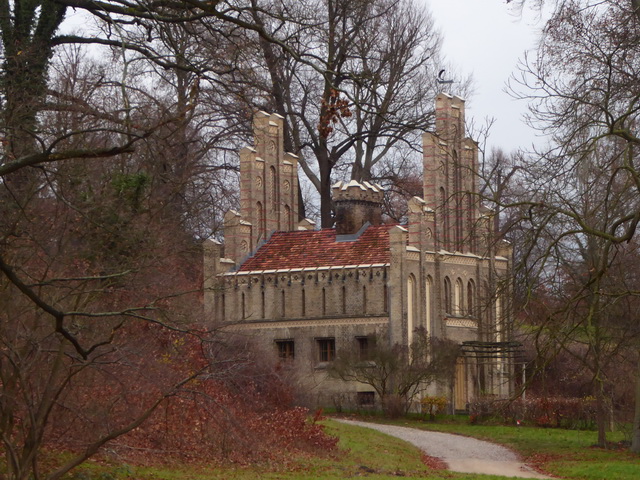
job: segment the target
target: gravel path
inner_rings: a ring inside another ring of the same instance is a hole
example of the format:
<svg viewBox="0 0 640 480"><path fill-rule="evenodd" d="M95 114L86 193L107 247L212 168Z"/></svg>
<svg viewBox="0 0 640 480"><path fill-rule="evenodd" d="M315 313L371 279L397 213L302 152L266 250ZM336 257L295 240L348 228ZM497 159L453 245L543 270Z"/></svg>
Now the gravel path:
<svg viewBox="0 0 640 480"><path fill-rule="evenodd" d="M540 474L521 462L517 455L509 449L492 443L458 435L427 431L411 428L369 423L351 420L335 419L341 422L374 429L386 434L399 438L416 446L430 456L439 458L448 464L449 470L466 473L492 474L513 477L550 479L551 477Z"/></svg>

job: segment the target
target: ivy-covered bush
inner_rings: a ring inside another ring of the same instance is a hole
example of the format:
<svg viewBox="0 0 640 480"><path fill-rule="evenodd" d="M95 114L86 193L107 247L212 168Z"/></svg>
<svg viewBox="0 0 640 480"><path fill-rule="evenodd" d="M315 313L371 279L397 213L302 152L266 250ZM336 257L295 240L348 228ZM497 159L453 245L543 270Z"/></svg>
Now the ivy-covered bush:
<svg viewBox="0 0 640 480"><path fill-rule="evenodd" d="M497 399L493 397L478 397L470 404L470 422L477 423L491 421L500 421L505 423L543 427L578 429L590 429L595 428L596 416L595 399L588 397L584 398L570 397L551 397L529 396L524 399L520 398L514 400L502 399Z"/></svg>

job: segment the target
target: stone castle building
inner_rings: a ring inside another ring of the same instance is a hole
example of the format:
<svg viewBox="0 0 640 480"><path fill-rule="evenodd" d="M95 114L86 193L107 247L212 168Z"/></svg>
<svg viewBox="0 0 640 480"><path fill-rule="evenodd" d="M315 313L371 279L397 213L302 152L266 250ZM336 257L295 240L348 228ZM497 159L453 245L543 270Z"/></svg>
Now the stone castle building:
<svg viewBox="0 0 640 480"><path fill-rule="evenodd" d="M241 200L239 212L231 211L224 217L225 245L210 240L205 243L205 313L210 320L254 337L269 352L292 362L304 382L311 403L331 404L332 395L346 395L362 402L376 401L370 386L329 379L325 367L341 349L366 349L370 335L384 333L391 344L410 344L416 328L423 327L433 337L447 337L463 344L465 354L459 358L453 385L445 391L455 409L464 410L472 397L479 394L507 395L510 391L510 361L499 354L509 335L508 281L510 277L510 247L504 242L494 242L492 213L479 203L477 174L478 150L474 141L464 137L464 100L441 93L436 99L436 131L423 136L424 169L422 198L414 197L409 202L408 224L382 224L381 207L384 193L378 185L354 182L334 184L335 228L316 230L308 219L298 223L297 184L297 157L283 151L283 118L258 111L254 119L255 147L240 151Z"/></svg>

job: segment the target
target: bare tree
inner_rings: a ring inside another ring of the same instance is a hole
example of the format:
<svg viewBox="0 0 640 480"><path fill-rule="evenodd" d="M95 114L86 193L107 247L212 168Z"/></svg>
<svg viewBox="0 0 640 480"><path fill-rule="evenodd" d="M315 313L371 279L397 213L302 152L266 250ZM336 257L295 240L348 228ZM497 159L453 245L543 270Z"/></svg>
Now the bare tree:
<svg viewBox="0 0 640 480"><path fill-rule="evenodd" d="M266 73L260 77L264 97L253 101L262 107L273 110L286 118L285 147L302 156L301 167L320 195L322 227L332 226L331 185L337 174L359 180L376 180L378 167L405 147L414 148L420 144L420 134L432 127L434 114L431 101L438 89L437 72L441 66L439 58L440 38L429 15L409 0L368 0L364 2L330 1L324 2L254 2L254 20L273 35L277 33L289 38L297 57L262 39L259 43L261 57L256 60ZM281 19L292 13L295 24L263 15L265 10L282 12Z"/></svg>
<svg viewBox="0 0 640 480"><path fill-rule="evenodd" d="M631 2L592 2L575 0L559 2L545 29L537 56L525 59L521 73L513 87L517 95L530 101L531 121L552 139L552 148L535 156L523 167L529 180L529 198L520 202L521 219L529 226L530 236L524 250L524 263L531 277L557 300L547 317L561 327L556 335L539 337L552 341L544 349L566 348L573 342L587 342L587 354L581 361L592 372L599 413L599 443L605 445L603 365L615 358L623 348L638 348L637 329L630 325L623 329L610 320L622 298L636 296L636 289L614 272L627 244L634 241L640 219L638 149L640 142L637 113L640 88L639 78L640 58L640 23ZM633 449L640 449L640 417L634 428Z"/></svg>
<svg viewBox="0 0 640 480"><path fill-rule="evenodd" d="M383 411L388 415L397 415L399 407L405 414L417 395L426 390L429 385L437 381L448 382L452 380L459 351L459 347L454 341L430 338L424 329L417 329L414 333L414 340L410 346L390 345L384 334L369 336L366 353L355 348L339 353L329 369L330 375L345 381L353 381L371 386L381 398Z"/></svg>
<svg viewBox="0 0 640 480"><path fill-rule="evenodd" d="M19 0L0 5L0 33L3 41L0 182L0 354L0 438L3 443L8 479L59 478L111 441L143 425L158 407L198 379L212 379L234 365L234 358L219 360L192 356L213 343L213 333L198 325L201 320L199 252L196 239L211 233L185 219L209 185L204 185L204 176L226 166L212 162L206 141L211 133L223 134L226 125L202 124L205 110L198 101L203 94L196 76L210 72L198 50L190 51L180 27L197 21L202 29L211 29L228 22L243 30L260 30L242 17L242 7L224 2L164 5L111 1L94 3L57 1L26 2ZM41 450L55 438L65 438L74 455L68 462L41 471ZM69 34L57 33L65 14L72 9L82 10L98 23L98 30ZM100 61L84 55L81 45L99 45ZM210 73L205 95L213 95L219 72ZM177 350L185 354L181 362L168 363ZM166 76L157 76L158 65Z"/></svg>

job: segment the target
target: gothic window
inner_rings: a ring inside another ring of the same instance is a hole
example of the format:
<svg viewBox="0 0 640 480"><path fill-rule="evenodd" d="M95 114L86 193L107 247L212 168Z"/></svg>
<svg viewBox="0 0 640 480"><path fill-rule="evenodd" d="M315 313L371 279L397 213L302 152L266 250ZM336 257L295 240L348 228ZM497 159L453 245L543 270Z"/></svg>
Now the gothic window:
<svg viewBox="0 0 640 480"><path fill-rule="evenodd" d="M429 334L431 330L431 320L432 298L432 280L430 276L427 276L426 280L425 291L425 316L426 330Z"/></svg>
<svg viewBox="0 0 640 480"><path fill-rule="evenodd" d="M261 318L265 318L266 313L265 310L265 293L263 290L261 293Z"/></svg>
<svg viewBox="0 0 640 480"><path fill-rule="evenodd" d="M366 315L367 309L367 291L366 286L363 286L362 297L362 310Z"/></svg>
<svg viewBox="0 0 640 480"><path fill-rule="evenodd" d="M383 285L383 310L386 314L389 310L389 306L388 301L389 303L388 294L388 289L387 284Z"/></svg>
<svg viewBox="0 0 640 480"><path fill-rule="evenodd" d="M451 315L452 313L452 297L451 282L449 278L445 276L444 281L444 307L445 313Z"/></svg>
<svg viewBox="0 0 640 480"><path fill-rule="evenodd" d="M221 316L224 320L226 313L225 296L223 293L221 296Z"/></svg>
<svg viewBox="0 0 640 480"><path fill-rule="evenodd" d="M413 333L415 326L414 315L415 317L415 296L416 284L414 275L409 275L407 282L407 324L408 340L408 344L412 344Z"/></svg>
<svg viewBox="0 0 640 480"><path fill-rule="evenodd" d="M284 211L284 222L283 229L289 231L287 230L291 230L291 210L289 206L285 204Z"/></svg>
<svg viewBox="0 0 640 480"><path fill-rule="evenodd" d="M481 286L480 295L481 304L488 304L491 300L492 296L491 291L489 288L489 283L484 279ZM487 312L482 314L487 316L486 320L490 322L493 321L493 314L490 310L492 309L487 309Z"/></svg>
<svg viewBox="0 0 640 480"><path fill-rule="evenodd" d="M463 315L463 284L462 279L458 278L455 283L454 302L454 314L459 315Z"/></svg>
<svg viewBox="0 0 640 480"><path fill-rule="evenodd" d="M283 289L281 292L281 317L285 317L286 311L286 305L285 300L286 300L285 296L285 292Z"/></svg>
<svg viewBox="0 0 640 480"><path fill-rule="evenodd" d="M318 352L318 362L332 362L335 358L335 338L321 338L316 340L317 344Z"/></svg>
<svg viewBox="0 0 640 480"><path fill-rule="evenodd" d="M467 315L474 316L475 289L475 285L472 279L468 281L467 288Z"/></svg>
<svg viewBox="0 0 640 480"><path fill-rule="evenodd" d="M265 238L265 225L264 218L265 220L263 208L261 201L256 203L257 218L256 222L257 234L257 239L259 240Z"/></svg>
<svg viewBox="0 0 640 480"><path fill-rule="evenodd" d="M245 295L243 292L241 295L241 318L244 319L246 318L245 296Z"/></svg>
<svg viewBox="0 0 640 480"><path fill-rule="evenodd" d="M301 292L301 314L303 317L306 316L306 299L304 287Z"/></svg>
<svg viewBox="0 0 640 480"><path fill-rule="evenodd" d="M346 287L344 286L342 286L342 314L346 314Z"/></svg>
<svg viewBox="0 0 640 480"><path fill-rule="evenodd" d="M442 237L441 241L444 248L447 249L449 248L449 227L450 229L449 220L449 213L447 207L447 199L445 190L442 186L440 190L441 217L442 217L441 223L442 229Z"/></svg>
<svg viewBox="0 0 640 480"><path fill-rule="evenodd" d="M276 211L277 197L276 171L275 167L271 166L270 169L270 207L271 211Z"/></svg>
<svg viewBox="0 0 640 480"><path fill-rule="evenodd" d="M476 236L474 232L474 220L473 201L472 194L467 194L467 221L468 225L467 230L468 230L469 246L468 250L472 252L476 252Z"/></svg>
<svg viewBox="0 0 640 480"><path fill-rule="evenodd" d="M324 287L322 289L322 314L323 316L326 315L326 291Z"/></svg>
<svg viewBox="0 0 640 480"><path fill-rule="evenodd" d="M462 252L463 235L462 198L462 168L458 159L457 151L453 150L454 189L455 201L455 249Z"/></svg>
<svg viewBox="0 0 640 480"><path fill-rule="evenodd" d="M496 341L499 342L503 341L503 299L501 294L496 297L495 310L496 308Z"/></svg>

